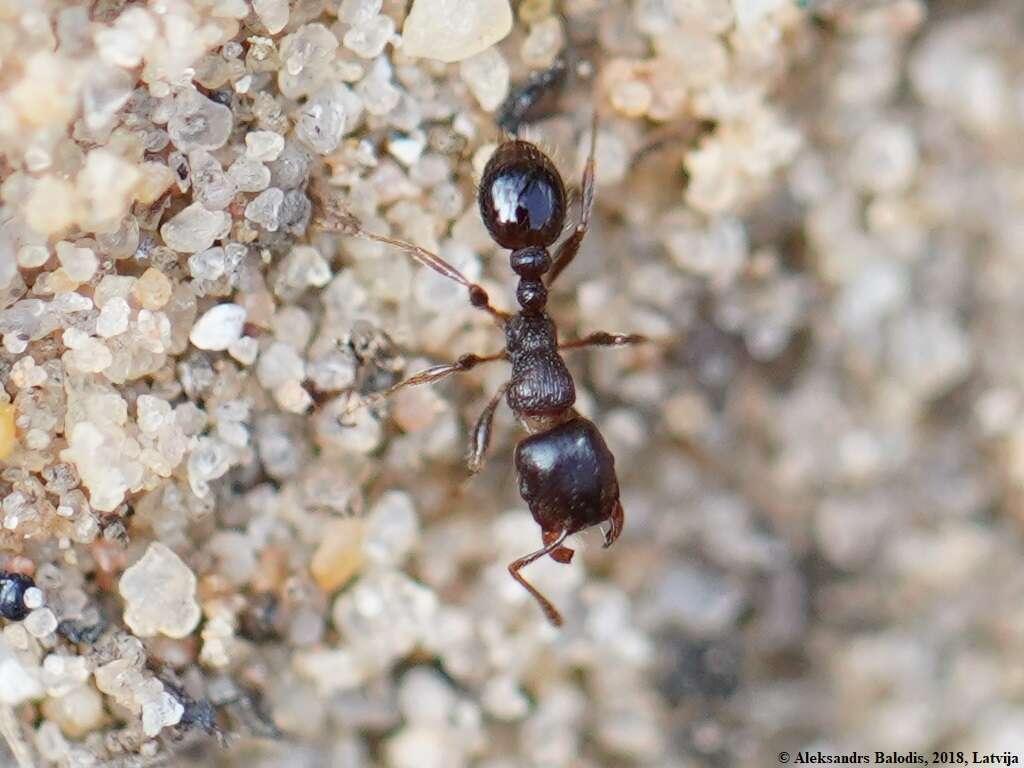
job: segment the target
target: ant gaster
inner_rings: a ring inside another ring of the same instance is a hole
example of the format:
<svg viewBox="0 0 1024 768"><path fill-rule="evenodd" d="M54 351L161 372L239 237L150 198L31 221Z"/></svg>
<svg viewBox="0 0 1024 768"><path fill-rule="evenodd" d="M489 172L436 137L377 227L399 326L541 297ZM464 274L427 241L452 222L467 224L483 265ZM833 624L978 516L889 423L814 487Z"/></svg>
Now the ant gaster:
<svg viewBox="0 0 1024 768"><path fill-rule="evenodd" d="M563 230L567 212L567 198L563 180L551 160L533 143L516 139L505 140L495 151L484 169L477 196L482 219L494 241L510 252L510 266L519 277L516 297L521 310L511 315L492 306L486 291L438 256L412 244L391 237L367 232L350 215L338 214L335 224L357 235L401 248L415 260L467 288L471 305L489 313L505 332L506 346L501 352L487 356L463 355L455 363L433 366L361 401L359 405L385 398L406 387L435 382L483 363L503 359L511 362L512 376L490 400L473 429L469 465L471 472L479 471L489 446L494 415L502 396L529 434L516 445L515 462L521 495L542 531L543 547L509 564L510 574L532 594L552 624L561 625L562 617L549 600L521 576L521 569L547 554L559 563L570 563L575 551L563 545L568 537L591 526L607 523L603 545L608 548L622 532L624 519L613 457L596 426L573 409L576 395L573 380L560 351L593 346L619 346L646 341L642 336L598 332L574 341L559 343L556 325L545 310L550 286L575 257L589 228L594 192L595 115L588 158L583 176L580 219L573 231L551 256L549 251Z"/></svg>

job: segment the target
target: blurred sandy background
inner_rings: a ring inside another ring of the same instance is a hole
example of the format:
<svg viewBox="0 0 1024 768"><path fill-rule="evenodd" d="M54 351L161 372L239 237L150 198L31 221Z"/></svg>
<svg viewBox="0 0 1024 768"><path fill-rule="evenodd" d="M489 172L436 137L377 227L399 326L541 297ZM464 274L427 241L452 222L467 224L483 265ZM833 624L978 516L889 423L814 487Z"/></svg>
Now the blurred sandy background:
<svg viewBox="0 0 1024 768"><path fill-rule="evenodd" d="M0 765L92 766L208 765L436 768L775 766L779 752L973 751L1024 756L1023 360L1024 276L1024 5L1017 1L565 0L416 0L257 0L0 0L0 569L34 576L28 618L0 623ZM566 629L554 631L504 568L540 541L516 489L510 453L521 433L503 407L487 469L469 481L463 464L471 425L508 370L492 365L437 387L416 389L339 422L349 403L429 363L500 348L501 336L455 287L392 251L320 227L318 202L330 198L366 225L441 252L510 308L514 275L479 223L473 185L500 136L495 116L529 75L568 60L567 82L523 133L549 150L571 186L579 182L593 108L600 112L594 230L550 300L564 338L599 330L678 336L676 344L573 354L580 409L598 423L616 455L627 518L625 535L607 552L592 530L572 567L540 562L526 572L566 612Z"/></svg>

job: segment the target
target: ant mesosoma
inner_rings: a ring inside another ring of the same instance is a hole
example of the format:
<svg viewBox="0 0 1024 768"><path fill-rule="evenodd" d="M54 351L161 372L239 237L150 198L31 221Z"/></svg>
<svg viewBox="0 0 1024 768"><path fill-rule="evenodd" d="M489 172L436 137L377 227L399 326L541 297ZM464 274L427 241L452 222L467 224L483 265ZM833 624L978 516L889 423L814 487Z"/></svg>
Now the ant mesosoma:
<svg viewBox="0 0 1024 768"><path fill-rule="evenodd" d="M353 234L400 248L421 264L466 287L472 307L488 312L505 333L506 347L500 352L486 356L464 355L451 364L433 366L361 401L358 406L386 398L405 387L436 382L486 362L504 359L512 364L512 376L491 398L473 429L469 465L471 473L480 469L489 446L494 415L503 396L529 434L514 448L520 493L542 531L543 547L509 564L510 574L535 598L551 623L561 626L563 618L553 604L522 576L521 569L545 555L567 565L575 553L563 544L568 537L591 526L608 523L603 545L608 548L622 532L624 519L612 454L596 426L574 410L575 383L560 354L564 350L595 346L620 346L647 341L643 336L597 332L577 340L559 344L556 325L546 311L548 288L574 259L587 232L593 207L596 128L595 114L588 157L583 175L579 223L551 257L549 251L563 230L567 212L566 186L554 164L534 143L512 138L499 145L484 169L478 193L479 212L493 240L510 252L510 267L519 277L516 297L521 310L511 315L492 306L487 292L442 258L411 243L365 231L349 214L335 216L335 225Z"/></svg>

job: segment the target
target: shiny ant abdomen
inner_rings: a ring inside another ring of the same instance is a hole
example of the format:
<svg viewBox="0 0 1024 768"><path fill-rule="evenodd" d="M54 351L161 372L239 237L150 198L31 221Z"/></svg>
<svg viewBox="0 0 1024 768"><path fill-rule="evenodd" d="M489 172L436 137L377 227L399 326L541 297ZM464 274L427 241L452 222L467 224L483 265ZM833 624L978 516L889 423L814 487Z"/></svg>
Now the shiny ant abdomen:
<svg viewBox="0 0 1024 768"><path fill-rule="evenodd" d="M506 346L501 352L488 356L464 355L453 363L430 367L361 402L380 400L405 387L435 382L483 363L504 359L511 363L511 377L490 400L474 427L469 462L471 472L479 471L489 446L494 415L502 397L529 434L516 445L515 462L521 495L541 529L543 547L509 564L510 574L534 596L550 622L560 626L562 618L556 607L520 574L522 568L547 554L560 563L569 563L575 553L563 544L568 537L591 526L607 524L604 545L609 547L622 531L624 519L613 457L597 427L574 410L576 394L573 379L561 355L564 350L595 346L620 346L645 341L641 336L598 332L574 341L559 343L556 325L546 311L549 287L576 256L588 229L593 202L596 119L582 182L580 219L573 231L551 256L549 251L563 230L568 207L563 180L549 158L534 143L509 139L495 150L482 175L477 199L482 218L493 240L510 251L510 266L519 278L516 295L520 310L511 315L493 307L486 291L438 256L410 243L366 231L348 215L337 215L324 224L403 249L417 261L466 287L471 305L489 313L505 332Z"/></svg>

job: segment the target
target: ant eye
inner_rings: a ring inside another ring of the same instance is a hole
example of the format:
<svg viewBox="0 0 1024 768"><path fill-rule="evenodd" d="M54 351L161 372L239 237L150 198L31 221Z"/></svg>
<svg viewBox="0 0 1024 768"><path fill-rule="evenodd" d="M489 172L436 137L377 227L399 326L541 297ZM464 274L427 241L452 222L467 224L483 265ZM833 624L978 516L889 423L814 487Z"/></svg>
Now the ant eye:
<svg viewBox="0 0 1024 768"><path fill-rule="evenodd" d="M505 249L519 249L531 246L547 247L557 239L563 227L566 209L564 184L557 170L548 158L533 145L526 142L515 141L504 144L493 155L485 168L479 193L481 216L493 239Z"/></svg>

